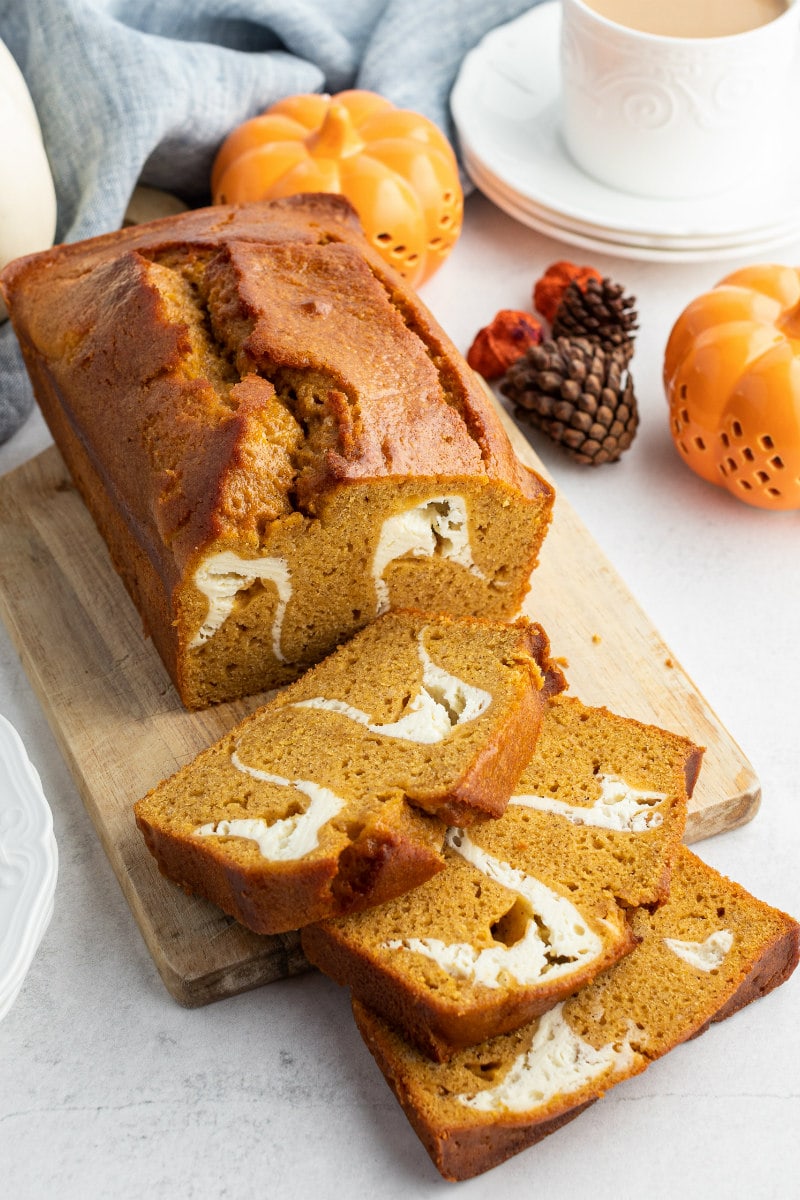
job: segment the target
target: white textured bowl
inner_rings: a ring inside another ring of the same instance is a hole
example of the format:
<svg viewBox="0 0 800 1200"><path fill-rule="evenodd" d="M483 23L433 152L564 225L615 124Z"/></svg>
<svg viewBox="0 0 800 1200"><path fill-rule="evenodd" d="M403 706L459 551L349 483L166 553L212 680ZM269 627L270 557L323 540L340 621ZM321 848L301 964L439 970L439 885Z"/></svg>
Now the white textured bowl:
<svg viewBox="0 0 800 1200"><path fill-rule="evenodd" d="M4 1017L14 1003L52 914L58 864L57 848L53 832L52 815L43 793L38 773L30 762L20 738L11 724L0 715L0 1020Z"/></svg>

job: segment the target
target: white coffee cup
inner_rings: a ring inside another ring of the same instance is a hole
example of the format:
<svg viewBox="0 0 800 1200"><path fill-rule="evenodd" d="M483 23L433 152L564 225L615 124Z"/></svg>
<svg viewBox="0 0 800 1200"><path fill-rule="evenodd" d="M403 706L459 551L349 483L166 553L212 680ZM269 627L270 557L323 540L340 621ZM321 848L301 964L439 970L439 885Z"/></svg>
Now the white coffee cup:
<svg viewBox="0 0 800 1200"><path fill-rule="evenodd" d="M788 110L787 97L797 50L800 0L790 0L787 9L773 20L748 31L720 37L672 37L644 33L609 20L579 0L562 0L561 66L562 72L562 131L569 153L584 171L613 188L641 195L668 198L701 196L728 189L756 171L774 173L774 155L785 150L786 138L796 139L796 114Z"/></svg>

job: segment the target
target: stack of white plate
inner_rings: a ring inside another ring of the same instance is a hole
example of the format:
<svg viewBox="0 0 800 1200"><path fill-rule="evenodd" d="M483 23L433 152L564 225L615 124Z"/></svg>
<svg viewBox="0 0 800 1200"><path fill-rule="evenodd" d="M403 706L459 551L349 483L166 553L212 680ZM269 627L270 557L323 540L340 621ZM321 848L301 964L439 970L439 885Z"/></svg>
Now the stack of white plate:
<svg viewBox="0 0 800 1200"><path fill-rule="evenodd" d="M11 724L0 715L0 1020L4 1017L14 1002L51 917L57 876L58 856L50 810L42 790L38 774L28 758L21 740Z"/></svg>
<svg viewBox="0 0 800 1200"><path fill-rule="evenodd" d="M578 246L622 257L674 262L706 261L762 253L800 237L800 140L787 136L782 160L775 163L772 178L759 174L734 189L699 199L652 199L614 190L586 175L569 157L560 134L560 77L559 60L560 4L552 1L535 7L516 20L492 31L465 59L450 100L465 168L477 187L506 212L536 230ZM800 102L800 71L796 72Z"/></svg>

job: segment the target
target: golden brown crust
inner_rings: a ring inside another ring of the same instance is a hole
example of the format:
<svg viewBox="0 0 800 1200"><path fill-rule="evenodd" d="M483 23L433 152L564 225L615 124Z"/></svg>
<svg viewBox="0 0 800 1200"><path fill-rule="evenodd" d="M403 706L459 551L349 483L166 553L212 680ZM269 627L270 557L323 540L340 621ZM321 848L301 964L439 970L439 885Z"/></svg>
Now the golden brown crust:
<svg viewBox="0 0 800 1200"><path fill-rule="evenodd" d="M52 304L54 289L72 282L131 251L149 259L185 253L188 246L199 253L212 254L234 241L239 243L311 245L327 240L354 247L387 293L393 306L428 348L430 360L442 374L451 402L455 404L481 455L488 473L514 482L529 497L539 496L549 489L542 479L517 461L496 414L487 404L481 386L462 361L454 346L418 298L364 239L355 211L345 198L330 194L305 194L270 203L239 206L214 206L115 231L81 243L60 245L38 254L24 256L9 264L0 275L0 284L18 334L23 334L35 315Z"/></svg>
<svg viewBox="0 0 800 1200"><path fill-rule="evenodd" d="M247 380L255 368L331 368L331 348L353 352L345 358L356 379L339 378L340 394L349 393L357 408L357 437L347 403L339 409L338 435L308 490L308 498L345 480L384 475L482 473L508 481L534 497L550 491L544 481L518 463L498 419L467 367L428 312L363 240L355 215L341 196L315 196L254 205L197 210L18 259L3 271L3 285L16 331L30 358L42 355L58 381L71 384L70 396L59 386L57 402L66 405L82 432L88 452L112 462L118 473L117 492L136 470L136 485L151 510L162 496L162 485L141 457L147 410L174 409L180 421L181 393L192 393L208 434L208 420L226 432L226 440L203 444L201 426L174 429L184 453L172 469L204 463L200 483L187 497L183 518L191 523L181 540L195 548L222 534L218 504L222 476L242 439L240 406L218 412L215 396L197 396L203 382L179 377L188 345L184 329L167 321L152 264L195 267L198 261L209 262L209 291L227 264L235 276L213 320L223 337L230 332L229 308L237 307L248 335L240 349L221 343L220 354L238 353L245 363L240 379ZM389 326L397 354L384 383L374 375ZM322 320L314 304L315 292L324 292ZM155 394L141 415L141 390ZM354 295L352 320L342 307ZM394 396L385 395L390 378L395 378ZM122 393L122 400L107 395L110 386ZM106 391L102 408L97 388ZM171 432L167 421L158 436ZM368 343L380 330L380 342Z"/></svg>
<svg viewBox="0 0 800 1200"><path fill-rule="evenodd" d="M353 998L352 1008L357 1027L367 1047L438 1171L446 1179L452 1182L464 1181L495 1167L514 1155L534 1145L578 1116L599 1097L594 1097L553 1118L533 1124L510 1117L507 1122L489 1127L471 1124L444 1129L437 1126L417 1104L413 1093L407 1086L405 1073L398 1069L399 1061L392 1051L392 1037L386 1025L367 1007Z"/></svg>
<svg viewBox="0 0 800 1200"><path fill-rule="evenodd" d="M726 1019L755 1000L767 994L786 981L792 974L800 961L800 927L787 917L787 928L765 950L762 956L753 966L729 1000L718 1010L708 1023L700 1028L691 1036L697 1036L706 1031L709 1025Z"/></svg>
<svg viewBox="0 0 800 1200"><path fill-rule="evenodd" d="M361 229L354 209L344 197L331 194L306 194L284 199L277 203L239 206L223 205L191 210L172 216L110 232L82 242L61 244L41 252L19 257L5 267L0 277L4 295L13 300L23 280L33 279L35 291L28 293L34 305L47 290L50 273L55 270L78 276L119 256L120 249L143 251L149 254L184 248L189 243L215 250L228 242L232 235L243 241L317 241L320 235L337 236L345 240L362 240Z"/></svg>
<svg viewBox="0 0 800 1200"><path fill-rule="evenodd" d="M540 1123L536 1128L521 1126L511 1126L497 1131L492 1138L491 1161L487 1167L487 1139L485 1131L473 1128L461 1130L443 1139L433 1135L429 1152L435 1164L445 1179L456 1182L471 1178L531 1147L573 1120L594 1103L596 1099L591 1099L556 1117Z"/></svg>
<svg viewBox="0 0 800 1200"><path fill-rule="evenodd" d="M295 930L306 921L319 921L334 914L358 912L375 903L381 903L407 889L418 886L444 867L440 852L441 831L432 821L427 832L418 820L412 839L396 829L378 828L364 834L337 859L329 858L291 863L269 873L237 864L195 839L164 832L137 811L135 820L162 874L190 894L197 892L255 933L276 934Z"/></svg>
<svg viewBox="0 0 800 1200"><path fill-rule="evenodd" d="M688 751L684 768L684 774L687 798L691 798L693 794L702 764L705 751L705 747L701 747L690 743L691 748Z"/></svg>
<svg viewBox="0 0 800 1200"><path fill-rule="evenodd" d="M468 825L485 818L497 818L505 812L511 793L535 747L544 713L545 701L567 687L567 681L559 667L550 657L550 642L543 628L524 619L512 626L519 633L519 644L514 660L524 667L530 686L521 686L521 702L509 718L501 738L481 747L455 790L446 796L438 791L417 791L412 803L449 825ZM489 629L492 623L481 618L461 617L460 621L479 627L483 623Z"/></svg>

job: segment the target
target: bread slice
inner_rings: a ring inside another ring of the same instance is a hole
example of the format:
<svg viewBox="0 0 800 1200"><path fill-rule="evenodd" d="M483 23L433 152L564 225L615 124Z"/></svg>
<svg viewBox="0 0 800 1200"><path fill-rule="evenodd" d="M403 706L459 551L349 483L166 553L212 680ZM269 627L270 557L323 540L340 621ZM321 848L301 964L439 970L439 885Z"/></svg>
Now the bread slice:
<svg viewBox="0 0 800 1200"><path fill-rule="evenodd" d="M635 907L661 904L668 895L672 864L685 829L687 797L691 797L701 765L704 750L678 734L614 714L604 707L591 708L568 696L558 696L549 706L536 748L514 790L515 804L523 808L529 838L546 841L552 854L565 862L581 859L592 864L592 873L624 906ZM646 793L645 797L630 796L620 782ZM646 799L652 793L664 793L663 800Z"/></svg>
<svg viewBox="0 0 800 1200"><path fill-rule="evenodd" d="M549 702L538 741L505 814L498 820L448 831L444 853L447 868L416 890L367 912L310 926L303 931L303 946L308 959L401 1030L423 1053L445 1062L457 1049L520 1026L564 999L637 945L625 915L625 906L662 903L685 823L687 788L694 784L702 752L685 738L558 695Z"/></svg>
<svg viewBox="0 0 800 1200"><path fill-rule="evenodd" d="M578 1114L611 1087L644 1070L652 1061L785 981L799 962L800 928L793 919L755 899L681 847L668 900L658 911L637 910L632 923L641 944L627 957L567 1001L513 1033L502 1035L462 1052L446 1064L435 1064L420 1054L378 1016L354 1000L356 1022L370 1050L439 1171L451 1181L471 1178L542 1139Z"/></svg>
<svg viewBox="0 0 800 1200"><path fill-rule="evenodd" d="M414 294L365 240L354 210L341 195L300 195L244 206L212 206L18 259L1 273L3 290L42 413L183 701L193 708L285 684L391 605L511 620L518 611L552 515L554 489L517 460L496 411L459 353Z"/></svg>
<svg viewBox="0 0 800 1200"><path fill-rule="evenodd" d="M408 612L386 614L135 805L136 821L162 872L189 891L201 894L257 933L277 933L384 901L420 884L442 868L443 820L468 821L503 809L536 737L547 696L565 684L561 672L548 661L548 640L539 626Z"/></svg>

